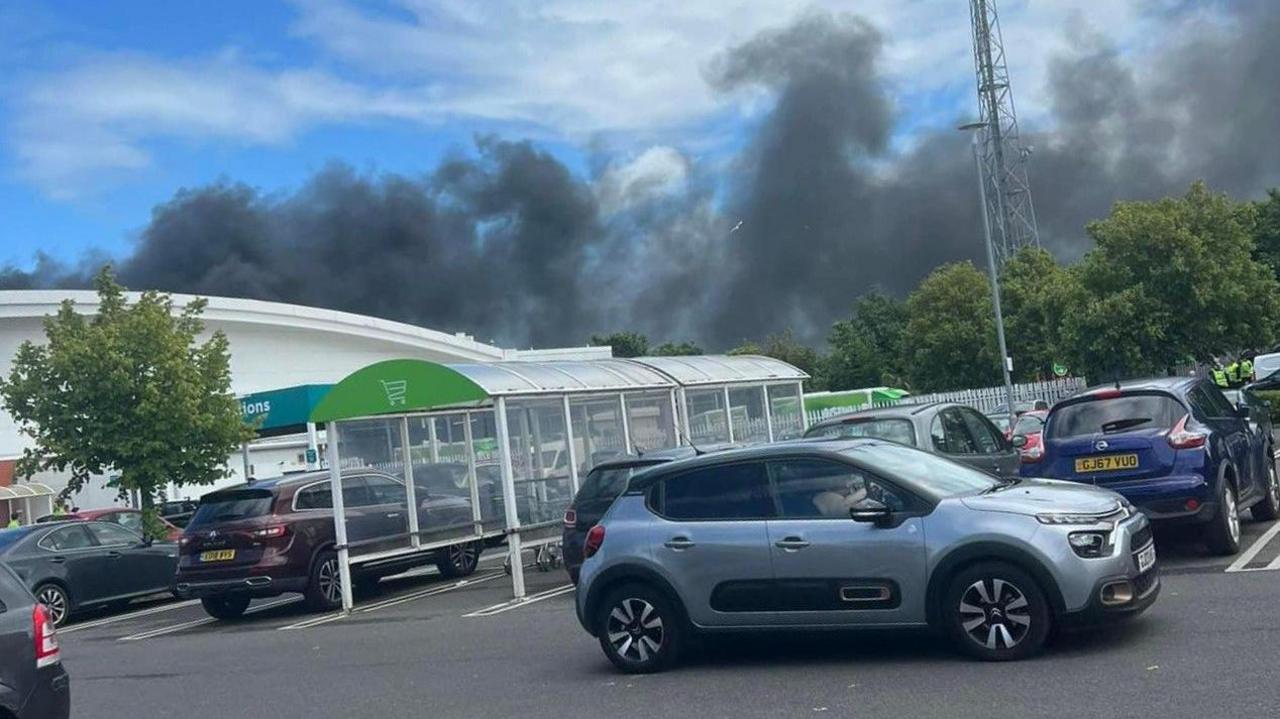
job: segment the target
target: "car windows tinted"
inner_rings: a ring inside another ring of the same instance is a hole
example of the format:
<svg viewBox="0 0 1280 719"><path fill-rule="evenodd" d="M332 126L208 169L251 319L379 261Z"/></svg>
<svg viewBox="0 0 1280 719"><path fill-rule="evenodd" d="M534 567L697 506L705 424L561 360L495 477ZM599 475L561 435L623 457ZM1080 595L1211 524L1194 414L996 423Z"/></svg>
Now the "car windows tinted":
<svg viewBox="0 0 1280 719"><path fill-rule="evenodd" d="M596 468L589 473L583 482L576 501L583 502L605 499L614 499L625 491L628 481L638 471L654 465L642 465L640 466L624 466Z"/></svg>
<svg viewBox="0 0 1280 719"><path fill-rule="evenodd" d="M1169 395L1149 393L1095 399L1059 406L1052 413L1046 427L1046 435L1050 438L1064 438L1154 428L1166 429L1172 427L1186 412L1185 408Z"/></svg>
<svg viewBox="0 0 1280 719"><path fill-rule="evenodd" d="M99 522L88 524L88 528L96 538L99 544L105 546L131 546L141 541L143 537L117 525L108 523Z"/></svg>
<svg viewBox="0 0 1280 719"><path fill-rule="evenodd" d="M65 527L52 532L39 542L40 546L57 551L64 551L94 547L94 543L89 534L82 524L78 523L72 526Z"/></svg>
<svg viewBox="0 0 1280 719"><path fill-rule="evenodd" d="M956 408L943 410L939 415L944 445L940 446L941 451L951 454L978 454L977 448L970 436L963 417Z"/></svg>
<svg viewBox="0 0 1280 719"><path fill-rule="evenodd" d="M763 463L743 463L704 468L670 478L663 483L663 514L673 519L694 520L764 519L773 516L774 511Z"/></svg>
<svg viewBox="0 0 1280 719"><path fill-rule="evenodd" d="M1230 400L1228 400L1218 388L1207 385L1203 385L1194 389L1194 391L1202 393L1208 403L1209 410L1214 413L1209 416L1220 418L1227 418L1236 416L1234 405Z"/></svg>
<svg viewBox="0 0 1280 719"><path fill-rule="evenodd" d="M999 481L987 474L963 464L921 450L890 444L879 444L872 446L860 446L847 449L842 452L868 467L877 474L898 477L940 497L944 497L975 493L998 485Z"/></svg>
<svg viewBox="0 0 1280 719"><path fill-rule="evenodd" d="M272 510L273 498L271 491L263 489L247 489L220 492L208 495L202 498L187 527L196 527L221 522L234 521L267 515Z"/></svg>
<svg viewBox="0 0 1280 719"><path fill-rule="evenodd" d="M372 494L369 490L363 478L343 478L343 502L345 508L368 506L375 503Z"/></svg>
<svg viewBox="0 0 1280 719"><path fill-rule="evenodd" d="M143 522L141 514L132 512L119 512L103 518L104 521L114 522L127 529L139 534L143 533Z"/></svg>
<svg viewBox="0 0 1280 719"><path fill-rule="evenodd" d="M407 501L407 493L404 485L388 478L375 476L364 478L374 504L392 504L405 505Z"/></svg>
<svg viewBox="0 0 1280 719"><path fill-rule="evenodd" d="M325 483L313 485L297 492L294 502L295 509L301 510L308 509L332 509L332 495L329 483Z"/></svg>
<svg viewBox="0 0 1280 719"><path fill-rule="evenodd" d="M914 430L910 421L902 418L859 418L816 427L805 433L805 437L844 438L878 438L914 446L916 443Z"/></svg>
<svg viewBox="0 0 1280 719"><path fill-rule="evenodd" d="M1004 450L1004 443L999 430L988 420L975 411L967 408L957 410L963 418L970 435L974 442L979 453L986 454L993 454Z"/></svg>

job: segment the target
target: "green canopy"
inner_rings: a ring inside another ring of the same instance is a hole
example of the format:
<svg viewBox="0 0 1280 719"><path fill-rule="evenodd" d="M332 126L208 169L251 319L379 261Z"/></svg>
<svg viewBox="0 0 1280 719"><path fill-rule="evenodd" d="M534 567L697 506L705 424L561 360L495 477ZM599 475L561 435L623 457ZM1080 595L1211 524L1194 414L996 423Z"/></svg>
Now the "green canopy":
<svg viewBox="0 0 1280 719"><path fill-rule="evenodd" d="M349 375L333 387L311 412L311 422L323 422L358 417L407 412L482 401L490 395L479 385L465 375L446 365L415 359L398 359L379 362L365 367Z"/></svg>

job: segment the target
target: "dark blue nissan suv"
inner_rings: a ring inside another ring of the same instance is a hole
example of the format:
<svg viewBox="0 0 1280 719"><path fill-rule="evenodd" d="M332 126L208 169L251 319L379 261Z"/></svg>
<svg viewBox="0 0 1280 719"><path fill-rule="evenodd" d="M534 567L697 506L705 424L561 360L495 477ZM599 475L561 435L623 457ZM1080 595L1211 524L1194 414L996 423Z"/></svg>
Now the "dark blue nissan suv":
<svg viewBox="0 0 1280 719"><path fill-rule="evenodd" d="M1119 492L1157 523L1184 523L1200 525L1204 540L1213 552L1228 555L1240 551L1240 511L1249 507L1257 520L1272 520L1280 516L1280 493L1273 455L1273 439L1249 423L1248 408L1236 408L1213 383L1190 376L1125 382L1114 386L1092 388L1056 404L1048 415L1043 435L1044 453L1040 461L1021 465L1022 476L1055 478L1096 485Z"/></svg>

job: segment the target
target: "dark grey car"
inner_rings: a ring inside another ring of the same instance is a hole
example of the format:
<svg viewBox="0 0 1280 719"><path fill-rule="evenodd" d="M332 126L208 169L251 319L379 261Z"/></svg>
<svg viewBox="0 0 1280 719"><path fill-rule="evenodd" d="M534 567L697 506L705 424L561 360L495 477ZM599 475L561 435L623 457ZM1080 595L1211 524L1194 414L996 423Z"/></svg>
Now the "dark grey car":
<svg viewBox="0 0 1280 719"><path fill-rule="evenodd" d="M69 679L61 663L56 634L43 609L37 611L36 600L12 571L0 563L0 717L20 719L64 719L70 715Z"/></svg>
<svg viewBox="0 0 1280 719"><path fill-rule="evenodd" d="M88 608L126 603L136 597L172 590L178 562L178 545L170 542L152 542L118 524L93 520L35 525L0 531L0 560L9 566L50 611L50 617L59 627L74 613Z"/></svg>
<svg viewBox="0 0 1280 719"><path fill-rule="evenodd" d="M925 449L999 476L1017 476L1020 468L1020 454L990 419L971 407L953 403L931 403L920 405L908 405L865 410L831 418L812 425L805 433L805 438L877 438Z"/></svg>

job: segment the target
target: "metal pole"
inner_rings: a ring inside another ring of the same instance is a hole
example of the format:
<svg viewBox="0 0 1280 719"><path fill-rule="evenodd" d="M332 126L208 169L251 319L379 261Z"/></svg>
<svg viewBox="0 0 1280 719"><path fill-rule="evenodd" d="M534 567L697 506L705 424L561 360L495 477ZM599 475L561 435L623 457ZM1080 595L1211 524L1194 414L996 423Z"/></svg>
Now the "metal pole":
<svg viewBox="0 0 1280 719"><path fill-rule="evenodd" d="M686 390L682 387L677 392L680 412L677 418L677 431L679 432L681 425L683 421L683 436L686 442L693 445L691 420L689 413Z"/></svg>
<svg viewBox="0 0 1280 719"><path fill-rule="evenodd" d="M465 412L464 417L464 439L466 451L467 472L474 530L478 538L483 534L483 517L480 502L476 465L477 461L473 441L472 420L470 412Z"/></svg>
<svg viewBox="0 0 1280 719"><path fill-rule="evenodd" d="M732 444L735 440L732 424L732 417L731 413L728 386L726 385L722 387L722 396L724 404L724 412L726 421L727 435L727 441Z"/></svg>
<svg viewBox="0 0 1280 719"><path fill-rule="evenodd" d="M674 389L669 391L671 410L671 422L672 430L675 434L673 446L681 446L685 443L683 435L680 428L680 415L678 407L677 394Z"/></svg>
<svg viewBox="0 0 1280 719"><path fill-rule="evenodd" d="M418 505L416 497L416 490L413 473L413 463L407 417L400 417L400 430L402 449L402 460L404 464L404 471L407 511L407 523L411 545L415 550L421 546ZM434 424L434 418L427 419Z"/></svg>
<svg viewBox="0 0 1280 719"><path fill-rule="evenodd" d="M564 416L569 469L569 475L572 493L576 497L579 487L579 483L575 442L572 423L570 402L568 395L562 395L562 408Z"/></svg>
<svg viewBox="0 0 1280 719"><path fill-rule="evenodd" d="M771 443L775 441L775 437L772 422L772 414L769 401L769 393L767 385L761 385L761 389L763 400L764 418L766 423L767 437L767 441Z"/></svg>
<svg viewBox="0 0 1280 719"><path fill-rule="evenodd" d="M520 526L516 504L516 498L510 448L510 439L505 398L499 395L495 401L495 415L504 503L504 509L509 548L508 555L511 571L513 596L519 599L525 597L525 584L523 570Z"/></svg>
<svg viewBox="0 0 1280 719"><path fill-rule="evenodd" d="M330 420L327 424L327 451L329 467L335 537L338 558L343 612L349 614L353 607L353 602L347 532L340 468L338 423Z"/></svg>
<svg viewBox="0 0 1280 719"><path fill-rule="evenodd" d="M624 453L631 454L633 450L632 440L630 434L629 421L627 415L627 405L624 393L619 393L619 407L621 415L621 427L623 435L624 445Z"/></svg>
<svg viewBox="0 0 1280 719"><path fill-rule="evenodd" d="M246 442L241 444L244 479L246 483L250 481L251 477L251 469L249 443Z"/></svg>
<svg viewBox="0 0 1280 719"><path fill-rule="evenodd" d="M998 275L991 235L990 221L988 216L981 160L979 154L978 134L974 133L972 137L972 146L978 177L978 183L982 213L985 245L992 291L992 297L999 355L1011 429L1016 421L1010 372L1010 359L1007 351L1003 323Z"/></svg>
<svg viewBox="0 0 1280 719"><path fill-rule="evenodd" d="M434 417L427 418L428 423L430 450L430 460L432 464L436 464L440 462L439 455L438 436Z"/></svg>
<svg viewBox="0 0 1280 719"><path fill-rule="evenodd" d="M316 426L314 422L307 422L306 426L308 439L307 468L311 470L317 469L319 465L318 440L318 435Z"/></svg>
<svg viewBox="0 0 1280 719"><path fill-rule="evenodd" d="M804 402L803 382L799 382L795 384L798 401L800 417L801 433L805 432L809 428L809 424Z"/></svg>

